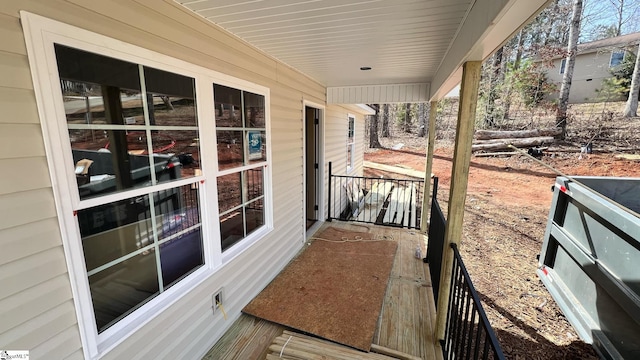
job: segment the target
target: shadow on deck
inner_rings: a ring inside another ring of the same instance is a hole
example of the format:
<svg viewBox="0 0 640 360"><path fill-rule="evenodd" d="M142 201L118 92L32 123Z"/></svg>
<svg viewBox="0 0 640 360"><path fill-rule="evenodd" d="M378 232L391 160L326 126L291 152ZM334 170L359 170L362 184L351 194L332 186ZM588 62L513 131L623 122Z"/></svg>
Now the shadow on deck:
<svg viewBox="0 0 640 360"><path fill-rule="evenodd" d="M426 248L425 237L415 230L385 227L368 224L358 224L343 222L325 223L318 231L331 227L371 233L381 237L385 236L397 242L398 248L387 288L381 313L373 340L373 349L377 351L392 350L388 357L372 353L367 353L306 336L302 336L299 346L305 347L309 354L322 354L332 352L332 358L345 359L394 359L393 351L410 356L405 358L442 359L442 350L435 338L435 307L428 265L415 256L418 245L423 255ZM288 358L283 354L280 358L280 351L290 335L286 327L243 314L203 359L243 359ZM311 355L297 354L295 359L316 358Z"/></svg>

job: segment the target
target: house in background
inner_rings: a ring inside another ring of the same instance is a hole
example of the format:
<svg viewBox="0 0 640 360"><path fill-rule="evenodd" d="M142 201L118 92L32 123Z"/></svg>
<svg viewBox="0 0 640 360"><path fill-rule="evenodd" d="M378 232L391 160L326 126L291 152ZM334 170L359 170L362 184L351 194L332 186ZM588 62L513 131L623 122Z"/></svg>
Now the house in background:
<svg viewBox="0 0 640 360"><path fill-rule="evenodd" d="M461 137L454 161L456 172L451 191L464 199L473 123L479 64L548 2L544 0L498 0L322 2L268 0L259 2L143 0L127 1L59 0L40 1L7 0L0 9L0 163L3 169L0 185L0 349L29 350L32 359L199 358L223 335L243 308L301 250L307 235L327 215L327 163L336 173L361 174L365 117L372 109L356 104L437 101L462 80L459 129ZM460 227L464 201L451 201L448 227ZM213 310L222 301L228 317Z"/></svg>
<svg viewBox="0 0 640 360"><path fill-rule="evenodd" d="M578 45L573 77L569 98L569 103L579 103L603 101L612 101L625 100L620 98L607 98L607 94L601 94L596 91L602 89L602 81L612 77L611 69L621 64L626 54L631 53L636 54L640 40L640 32L584 43ZM553 62L553 67L547 72L547 76L550 81L557 84L559 89L561 84L566 62L566 58L555 58Z"/></svg>

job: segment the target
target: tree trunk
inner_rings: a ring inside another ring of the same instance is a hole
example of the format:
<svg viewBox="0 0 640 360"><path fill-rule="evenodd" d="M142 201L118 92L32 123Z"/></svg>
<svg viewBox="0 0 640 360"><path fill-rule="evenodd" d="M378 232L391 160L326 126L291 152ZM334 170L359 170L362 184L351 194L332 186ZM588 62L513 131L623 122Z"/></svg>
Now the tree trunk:
<svg viewBox="0 0 640 360"><path fill-rule="evenodd" d="M405 107L405 114L403 126L403 130L406 134L411 132L411 104L406 102Z"/></svg>
<svg viewBox="0 0 640 360"><path fill-rule="evenodd" d="M483 150L487 151L506 150L510 149L509 144L510 144L516 147L528 147L544 145L553 143L555 139L552 137L536 137L532 138L510 139L496 139L491 142L476 144L472 144L472 151L476 151Z"/></svg>
<svg viewBox="0 0 640 360"><path fill-rule="evenodd" d="M370 116L369 131L369 148L382 148L381 144L378 137L378 128L379 120L382 115L381 112L380 105L371 105L376 111L375 115Z"/></svg>
<svg viewBox="0 0 640 360"><path fill-rule="evenodd" d="M389 121L390 113L389 104L385 104L381 106L383 106L382 127L382 137L386 138L390 137L389 126Z"/></svg>
<svg viewBox="0 0 640 360"><path fill-rule="evenodd" d="M624 112L624 117L628 118L637 116L638 102L638 98L640 90L640 44L638 47L638 54L637 54L629 93Z"/></svg>
<svg viewBox="0 0 640 360"><path fill-rule="evenodd" d="M524 29L521 29L519 33L516 47L515 52L516 50L515 58L512 71L514 72L519 69L522 57L525 38L526 34ZM503 116L503 120L509 120L510 115L511 101L511 97L513 82L512 78L507 78L508 80L507 89L505 94Z"/></svg>
<svg viewBox="0 0 640 360"><path fill-rule="evenodd" d="M622 33L622 26L624 22L623 18L624 8L624 0L620 0L619 3L620 7L616 9L617 13L617 21L616 32L616 36L620 36Z"/></svg>
<svg viewBox="0 0 640 360"><path fill-rule="evenodd" d="M418 108L418 121L419 127L417 136L420 137L425 137L426 135L426 130L427 120L429 109L429 107L424 103L419 103Z"/></svg>
<svg viewBox="0 0 640 360"><path fill-rule="evenodd" d="M484 121L484 125L487 127L492 128L496 127L496 122L495 120L496 116L495 111L496 113L495 103L498 96L498 92L497 87L500 81L501 66L502 62L503 52L503 47L500 47L494 55L489 83L488 97L487 102L487 108Z"/></svg>
<svg viewBox="0 0 640 360"><path fill-rule="evenodd" d="M561 86L559 103L556 115L556 126L562 129L562 132L560 136L563 140L566 136L567 120L567 112L569 96L574 68L577 46L579 36L582 8L582 0L574 0L573 5L572 15L568 48L568 54L566 60L565 70Z"/></svg>
<svg viewBox="0 0 640 360"><path fill-rule="evenodd" d="M500 139L511 138L525 138L547 136L554 136L559 135L561 129L557 128L547 128L545 129L526 130L506 131L476 130L474 138L478 140Z"/></svg>

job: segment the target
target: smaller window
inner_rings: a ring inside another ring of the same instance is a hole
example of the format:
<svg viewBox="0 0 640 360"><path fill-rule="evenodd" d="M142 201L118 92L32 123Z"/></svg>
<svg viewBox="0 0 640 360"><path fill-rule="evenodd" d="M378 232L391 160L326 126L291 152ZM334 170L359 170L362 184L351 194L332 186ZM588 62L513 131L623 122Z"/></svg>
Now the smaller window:
<svg viewBox="0 0 640 360"><path fill-rule="evenodd" d="M351 171L354 167L355 140L355 117L349 114L348 119L348 125L347 148L347 171Z"/></svg>
<svg viewBox="0 0 640 360"><path fill-rule="evenodd" d="M609 67L615 67L619 65L623 62L625 54L625 51L621 50L617 50L619 51L613 51L611 54L610 60Z"/></svg>
<svg viewBox="0 0 640 360"><path fill-rule="evenodd" d="M566 58L564 59L562 59L559 72L560 74L564 74L566 65Z"/></svg>

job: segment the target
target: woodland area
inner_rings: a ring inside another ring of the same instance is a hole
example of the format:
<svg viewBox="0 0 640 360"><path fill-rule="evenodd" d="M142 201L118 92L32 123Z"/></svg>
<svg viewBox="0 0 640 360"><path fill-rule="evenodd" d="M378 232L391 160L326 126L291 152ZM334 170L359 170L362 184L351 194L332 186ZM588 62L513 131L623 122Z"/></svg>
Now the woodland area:
<svg viewBox="0 0 640 360"><path fill-rule="evenodd" d="M640 59L636 56L638 44L634 46L635 50L625 49L624 59L621 64L609 70L611 75L598 90L600 107L593 106L588 114L571 112L568 100L571 86L577 44L638 32L640 25L640 0L555 0L532 21L518 32L483 63L476 115L476 128L500 131L545 130L558 127L562 132L552 134L553 139L524 137L530 141L522 141L521 147L538 147L550 145L557 140L565 140L572 132L580 132L580 129L572 129L572 117L587 115L603 127L614 112L605 111L608 105L622 97L627 99L621 114L625 118L636 118L640 86ZM370 148L383 148L380 138L393 138L395 130L420 138L425 137L428 126L429 103L415 104L381 104L371 105L378 113L368 119L367 131ZM566 58L562 83L554 83L547 78L548 71L554 71L553 59ZM456 102L455 98L445 98L438 102L438 119L451 115L458 109L453 107ZM504 151L509 149L478 145L475 150ZM501 134L497 133L490 139L501 139ZM512 138L513 134L508 133L503 138ZM591 142L587 137L583 146Z"/></svg>
<svg viewBox="0 0 640 360"><path fill-rule="evenodd" d="M471 160L461 247L462 255L507 359L598 359L592 347L582 342L536 274L552 194L549 190L557 175L551 168L573 175L640 177L640 135L640 119L637 115L639 62L634 52L627 51L622 64L610 70L612 77L604 83L597 102L574 104L567 102L571 81L571 60L577 44L639 31L640 0L557 0L484 62L475 121L474 154ZM378 114L368 119L367 133L370 148L365 151L365 160L424 171L429 104L372 104ZM436 147L432 172L440 181L439 200L446 214L458 105L458 97L447 97L437 102ZM545 75L553 65L551 60L565 57L566 71L562 83L554 84ZM519 142L523 148L540 150L539 158L550 167L545 167L504 145ZM364 176L399 176L366 168ZM612 101L614 94L628 101Z"/></svg>

